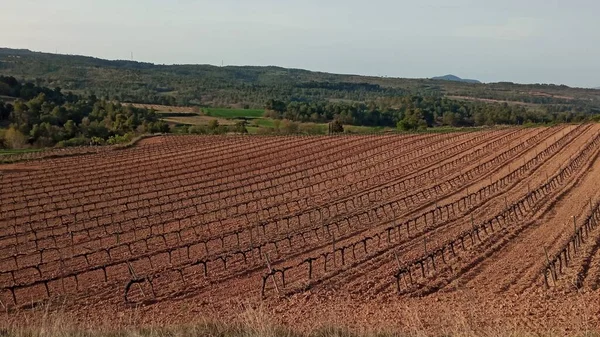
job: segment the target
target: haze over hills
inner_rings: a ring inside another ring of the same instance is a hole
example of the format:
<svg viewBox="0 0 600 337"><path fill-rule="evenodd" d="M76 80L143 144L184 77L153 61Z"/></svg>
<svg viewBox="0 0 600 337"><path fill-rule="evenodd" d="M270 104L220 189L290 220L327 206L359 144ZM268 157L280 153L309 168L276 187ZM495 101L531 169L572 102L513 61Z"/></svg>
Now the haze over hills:
<svg viewBox="0 0 600 337"><path fill-rule="evenodd" d="M452 81L470 83L476 83L478 84L483 83L478 80L470 79L463 79L457 76L450 74L442 76L434 77L433 77L430 79L437 80L441 80Z"/></svg>

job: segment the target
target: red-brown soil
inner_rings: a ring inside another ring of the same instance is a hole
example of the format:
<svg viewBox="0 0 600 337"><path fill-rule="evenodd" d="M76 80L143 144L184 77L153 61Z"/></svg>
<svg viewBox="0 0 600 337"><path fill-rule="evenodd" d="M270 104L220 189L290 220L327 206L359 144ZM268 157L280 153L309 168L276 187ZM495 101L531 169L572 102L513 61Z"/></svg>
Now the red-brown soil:
<svg viewBox="0 0 600 337"><path fill-rule="evenodd" d="M358 329L397 329L420 323L424 329L443 333L449 318L482 327L504 324L532 331L600 329L600 226L595 225L600 219L600 126L591 124L529 129L501 129L467 133L320 137L162 136L140 141L135 147L62 157L38 158L0 169L0 306L5 315L21 315L27 308L47 303L80 317L114 318L115 324L127 324L122 318L135 314L136 322L182 323L205 317L227 320L250 307L265 307L281 323L305 330L320 324L336 324Z"/></svg>

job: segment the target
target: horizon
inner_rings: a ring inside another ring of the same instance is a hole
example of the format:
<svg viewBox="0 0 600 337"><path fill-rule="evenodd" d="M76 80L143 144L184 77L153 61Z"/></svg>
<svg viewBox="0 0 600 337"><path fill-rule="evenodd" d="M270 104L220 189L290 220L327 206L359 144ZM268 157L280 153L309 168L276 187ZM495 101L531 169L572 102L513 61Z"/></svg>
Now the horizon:
<svg viewBox="0 0 600 337"><path fill-rule="evenodd" d="M585 88L599 88L600 65L596 61L600 56L598 26L592 15L600 9L600 4L588 0L562 1L535 0L525 3L513 0L500 3L459 0L452 1L430 0L421 2L378 0L368 3L356 1L332 1L324 5L314 0L281 3L273 0L257 0L250 2L226 0L216 3L203 0L186 0L173 5L152 1L141 3L137 0L108 0L101 3L83 3L72 0L42 3L32 0L13 1L4 8L5 18L0 23L0 28L5 32L1 43L10 48L36 50L67 55L84 55L111 60L128 60L132 51L135 60L157 64L195 64L249 66L275 66L338 74L400 78L428 78L450 74L487 83L506 82L525 84L545 83Z"/></svg>

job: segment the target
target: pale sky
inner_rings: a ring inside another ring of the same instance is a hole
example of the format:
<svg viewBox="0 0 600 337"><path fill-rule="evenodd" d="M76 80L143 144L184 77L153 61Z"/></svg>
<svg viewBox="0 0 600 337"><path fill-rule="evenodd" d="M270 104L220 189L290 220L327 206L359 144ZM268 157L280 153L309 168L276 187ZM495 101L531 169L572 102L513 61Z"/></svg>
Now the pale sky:
<svg viewBox="0 0 600 337"><path fill-rule="evenodd" d="M109 59L129 59L132 51L136 60L164 64L185 64L270 65L339 73L414 78L422 78L448 74L489 82L508 81L523 83L553 83L584 87L600 87L600 0L267 0L0 0L0 46L38 51L85 55Z"/></svg>

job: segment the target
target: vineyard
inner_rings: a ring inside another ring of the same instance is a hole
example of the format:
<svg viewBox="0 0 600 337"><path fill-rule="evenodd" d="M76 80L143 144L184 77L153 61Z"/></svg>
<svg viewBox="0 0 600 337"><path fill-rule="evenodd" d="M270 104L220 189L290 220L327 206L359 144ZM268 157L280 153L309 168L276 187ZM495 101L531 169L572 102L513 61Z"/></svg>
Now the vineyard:
<svg viewBox="0 0 600 337"><path fill-rule="evenodd" d="M261 303L312 319L333 307L351 321L353 307L342 308L334 303L359 303L362 308L384 306L392 311L395 305L427 306L433 301L456 300L470 307L474 301L462 295L465 291L497 309L492 315L516 315L534 310L531 318L517 318L527 325L565 324L561 308L568 308L580 295L597 302L588 310L600 318L600 188L600 125L586 124L536 128L500 128L483 131L447 133L322 136L162 136L145 139L129 148L85 148L6 155L0 169L0 308L6 315L53 301L79 310L90 303L121 310L144 307L176 312L183 302L228 313L233 303ZM548 317L538 314L550 306L555 310Z"/></svg>

